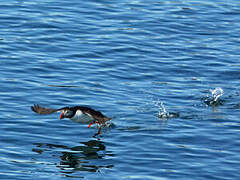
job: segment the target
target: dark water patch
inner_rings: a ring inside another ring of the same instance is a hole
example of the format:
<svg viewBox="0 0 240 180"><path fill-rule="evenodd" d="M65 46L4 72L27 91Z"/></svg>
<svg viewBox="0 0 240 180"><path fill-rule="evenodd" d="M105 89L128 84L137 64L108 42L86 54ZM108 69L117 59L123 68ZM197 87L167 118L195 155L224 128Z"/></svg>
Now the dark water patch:
<svg viewBox="0 0 240 180"><path fill-rule="evenodd" d="M61 173L67 176L78 177L79 177L77 172L79 171L96 172L100 172L102 168L103 169L108 168L112 168L115 166L106 162L102 164L100 160L105 158L107 156L111 157L115 155L111 153L112 152L106 150L106 145L105 147L104 142L95 140L91 140L86 142L81 142L80 145L71 147L64 145L54 144L50 144L36 143L35 145L36 147L32 149L32 151L37 153L36 159L38 159L42 157L49 156L54 162L58 161L55 164L56 167L59 168Z"/></svg>

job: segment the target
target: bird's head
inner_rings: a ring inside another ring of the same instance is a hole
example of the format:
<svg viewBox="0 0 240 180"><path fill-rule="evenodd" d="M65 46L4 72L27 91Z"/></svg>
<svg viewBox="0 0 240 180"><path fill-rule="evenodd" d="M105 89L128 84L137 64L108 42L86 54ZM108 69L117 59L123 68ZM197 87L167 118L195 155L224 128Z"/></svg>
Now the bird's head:
<svg viewBox="0 0 240 180"><path fill-rule="evenodd" d="M69 107L64 107L66 108L63 108L60 115L60 119L69 118L73 117L74 113L73 112Z"/></svg>

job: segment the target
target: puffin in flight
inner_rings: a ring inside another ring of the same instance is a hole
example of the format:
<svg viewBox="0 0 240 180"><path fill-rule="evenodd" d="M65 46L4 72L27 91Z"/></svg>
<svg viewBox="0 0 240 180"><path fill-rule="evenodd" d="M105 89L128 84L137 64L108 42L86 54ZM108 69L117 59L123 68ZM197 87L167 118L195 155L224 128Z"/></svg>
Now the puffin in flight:
<svg viewBox="0 0 240 180"><path fill-rule="evenodd" d="M98 133L97 133L93 136L99 135L101 132L101 125L103 125L108 121L112 119L110 118L105 116L99 111L97 111L89 107L81 106L65 107L58 109L47 108L37 105L39 104L34 104L34 106L31 106L32 111L33 111L39 114L51 114L57 112L61 112L60 117L60 119L68 118L75 122L82 123L89 123L88 128L90 128L92 124L98 124L100 128L99 127Z"/></svg>

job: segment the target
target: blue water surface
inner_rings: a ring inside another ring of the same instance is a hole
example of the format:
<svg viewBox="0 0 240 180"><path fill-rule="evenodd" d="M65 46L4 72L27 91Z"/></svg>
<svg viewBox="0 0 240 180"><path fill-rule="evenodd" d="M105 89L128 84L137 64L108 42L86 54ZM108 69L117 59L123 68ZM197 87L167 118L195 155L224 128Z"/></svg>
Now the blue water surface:
<svg viewBox="0 0 240 180"><path fill-rule="evenodd" d="M123 179L139 180L180 179L239 179L240 116L240 45L239 33L240 25L240 3L234 0L224 1L203 0L153 1L134 0L110 1L88 1L70 0L66 1L46 0L42 1L28 0L0 1L0 80L1 84L0 95L0 179L14 179L18 180L37 179ZM87 128L87 124L78 124L67 119L59 120L59 114L43 115L34 114L29 107L34 104L39 104L46 107L55 108L78 105L87 105L112 118L112 126L104 129L98 138L93 137L98 127ZM211 96L210 89L223 88L224 94L220 98L223 103L217 106L210 106L205 103L204 98ZM169 112L179 113L178 117L167 119L158 118L161 101Z"/></svg>

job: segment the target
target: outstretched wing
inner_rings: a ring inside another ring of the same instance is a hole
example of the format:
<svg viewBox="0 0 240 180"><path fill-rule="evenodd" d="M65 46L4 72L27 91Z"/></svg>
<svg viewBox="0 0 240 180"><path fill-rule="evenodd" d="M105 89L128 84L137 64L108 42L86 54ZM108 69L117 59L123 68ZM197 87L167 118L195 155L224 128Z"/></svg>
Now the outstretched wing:
<svg viewBox="0 0 240 180"><path fill-rule="evenodd" d="M94 119L100 124L103 124L107 121L111 120L111 118L104 116L100 111L96 111L90 108L88 108L84 107L83 109L82 107L83 112L86 114L90 116Z"/></svg>
<svg viewBox="0 0 240 180"><path fill-rule="evenodd" d="M37 104L34 104L34 106L31 106L32 111L33 111L39 114L51 114L55 112L59 111L59 109L55 109L47 108L42 107Z"/></svg>

